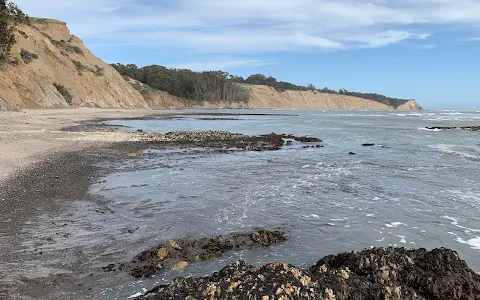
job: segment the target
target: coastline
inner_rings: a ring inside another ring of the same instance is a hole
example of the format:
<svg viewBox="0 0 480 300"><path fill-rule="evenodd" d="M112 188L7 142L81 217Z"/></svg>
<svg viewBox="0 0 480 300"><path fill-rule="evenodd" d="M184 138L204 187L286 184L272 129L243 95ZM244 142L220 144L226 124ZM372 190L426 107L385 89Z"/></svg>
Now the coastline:
<svg viewBox="0 0 480 300"><path fill-rule="evenodd" d="M115 171L110 165L152 146L163 148L173 145L189 145L191 141L205 147L237 146L239 142L244 147L253 147L259 151L277 147L277 143L283 139L279 136L252 137L221 132L213 132L214 138L210 141L201 133L189 133L184 137L173 132L173 138L167 135L115 132L117 128L102 124L103 120L169 117L169 111L151 111L76 109L72 110L36 110L14 113L10 112L0 115L0 139L2 152L7 154L0 164L0 209L5 217L0 222L0 299L62 299L65 294L72 298L88 296L93 298L105 289L105 285L97 283L110 277L102 268L112 261L122 261L129 252L125 250L115 257L92 258L92 252L96 256L102 256L114 242L102 243L101 237L106 238L119 232L96 235L85 234L84 228L106 220L121 223L103 201L102 196L89 194L89 188L102 177ZM134 240L145 238L134 234L127 234L125 248L129 248L131 253L139 252L140 247ZM88 214L88 221L76 216L76 212ZM81 209L74 208L80 202ZM181 115L177 112L171 115Z"/></svg>
<svg viewBox="0 0 480 300"><path fill-rule="evenodd" d="M128 259L125 255L138 253L142 246L137 239L147 240L151 237L130 232L116 241L108 239L113 230L101 237L106 237L105 242L99 242L98 236L93 236L95 241L81 236L84 225L74 212L87 214L99 223L117 218L101 198L88 193L89 187L102 177L115 171L110 168L113 162L126 159L129 155L150 147L157 141L159 147L170 146L161 140L151 140L147 138L160 138L142 133L117 133L115 128L97 123L108 119L166 118L183 114L166 112L81 109L78 110L38 111L12 114L7 117L1 116L2 141L6 146L3 150L14 149L9 155L9 163L1 163L5 181L0 180L0 208L8 218L4 218L0 224L0 252L5 254L1 257L0 282L0 298L37 299L60 299L97 298L112 280L132 281L125 272L107 273L101 269L109 263ZM163 285L145 295L151 299L164 299L165 293L176 293L172 286ZM259 275L271 275L275 278L267 280L268 285L281 277L266 266ZM203 279L197 278L176 281L186 287L193 281ZM277 292L278 287L274 285L267 289L272 296ZM50 216L37 223L31 222L43 214ZM342 270L333 270L330 278L337 278ZM104 227L98 226L95 230L108 230L109 222ZM115 248L122 249L113 251L111 245L120 241L122 246L115 244ZM456 254L446 253L448 259L455 258ZM234 265L224 269L238 271ZM257 267L247 267L256 272ZM28 120L20 117L25 115L29 116ZM25 147L36 144L40 147ZM391 281L395 285L404 283ZM78 115L73 118L70 113ZM119 233L117 226L115 234Z"/></svg>
<svg viewBox="0 0 480 300"><path fill-rule="evenodd" d="M133 118L167 114L168 110L162 110L156 111L144 109L137 110L109 109L83 108L77 108L73 109L47 109L25 110L18 112L0 112L0 149L2 153L2 158L0 161L0 181L5 179L23 170L29 166L46 158L52 153L61 153L67 151L80 150L99 144L85 141L81 142L74 139L68 139L76 133L61 131L63 127L76 126L86 122L92 122L103 119L128 118Z"/></svg>

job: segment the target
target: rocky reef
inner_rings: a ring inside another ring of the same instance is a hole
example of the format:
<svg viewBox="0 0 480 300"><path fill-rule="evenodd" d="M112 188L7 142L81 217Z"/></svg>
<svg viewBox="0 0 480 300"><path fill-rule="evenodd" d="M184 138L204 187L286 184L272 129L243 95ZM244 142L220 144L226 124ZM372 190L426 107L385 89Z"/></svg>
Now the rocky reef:
<svg viewBox="0 0 480 300"><path fill-rule="evenodd" d="M177 132L171 132L164 134L149 134L140 132L134 133L140 136L140 141L163 144L179 145L200 147L217 148L236 148L249 151L254 151L277 150L281 149L285 144L290 145L292 140L304 143L322 142L320 138L302 136L302 137L284 134L277 134L273 133L269 134L254 136L223 131L179 131Z"/></svg>
<svg viewBox="0 0 480 300"><path fill-rule="evenodd" d="M142 252L136 256L131 262L122 264L118 266L112 264L103 268L106 271L113 271L117 269L128 271L134 278L140 278L154 275L159 270L165 268L175 270L183 270L191 263L204 261L219 257L223 254L229 251L236 250L250 249L258 247L266 247L286 240L285 231L273 230L258 229L248 233L235 233L224 236L219 236L207 238L191 239L186 238L182 239L170 240L164 243Z"/></svg>
<svg viewBox="0 0 480 300"><path fill-rule="evenodd" d="M264 266L250 266L241 261L228 266L209 277L197 278L178 278L169 284L156 287L137 299L163 299L256 299L260 300L281 299L388 299L430 299L434 300L455 299L480 299L480 276L472 271L458 256L456 252L443 248L430 251L424 249L380 248L327 256L305 271L292 265L281 263L268 264Z"/></svg>

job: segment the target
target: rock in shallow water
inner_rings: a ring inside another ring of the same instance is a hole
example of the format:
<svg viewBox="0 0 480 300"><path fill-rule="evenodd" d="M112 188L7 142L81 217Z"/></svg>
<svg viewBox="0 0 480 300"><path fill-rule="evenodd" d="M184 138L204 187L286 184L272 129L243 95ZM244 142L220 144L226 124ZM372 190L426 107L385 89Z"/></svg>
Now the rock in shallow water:
<svg viewBox="0 0 480 300"><path fill-rule="evenodd" d="M430 251L422 249L387 248L389 249L374 249L328 256L319 261L308 270L302 270L288 264L279 263L269 264L261 267L249 266L241 261L228 266L209 277L199 278L177 278L168 285L159 286L137 299L337 299L431 299L435 300L452 299L480 299L480 276L469 269L465 262L460 260L456 252L443 248Z"/></svg>
<svg viewBox="0 0 480 300"><path fill-rule="evenodd" d="M236 233L224 236L219 236L208 238L202 238L194 240L188 239L183 239L171 240L164 244L159 245L149 250L144 251L139 254L129 263L120 264L119 269L127 271L134 277L139 278L151 276L155 274L159 269L168 268L175 270L182 270L188 267L188 263L192 263L209 260L218 257L227 252L233 250L249 249L257 247L266 247L286 240L285 232L281 231L259 229L250 233ZM115 267L108 267L105 271L112 271L118 269Z"/></svg>

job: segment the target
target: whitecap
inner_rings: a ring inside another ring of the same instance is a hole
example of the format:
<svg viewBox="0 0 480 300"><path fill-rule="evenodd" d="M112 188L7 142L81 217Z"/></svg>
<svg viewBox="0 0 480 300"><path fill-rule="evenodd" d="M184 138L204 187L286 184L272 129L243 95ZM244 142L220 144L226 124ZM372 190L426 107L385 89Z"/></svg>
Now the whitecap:
<svg viewBox="0 0 480 300"><path fill-rule="evenodd" d="M468 244L471 248L476 250L480 250L480 239L477 235L475 238L470 239L466 241L459 237L457 237L457 241L463 244Z"/></svg>
<svg viewBox="0 0 480 300"><path fill-rule="evenodd" d="M441 129L437 128L431 129L423 127L419 127L421 128L418 128L418 130L427 131L437 132L444 131L444 129Z"/></svg>
<svg viewBox="0 0 480 300"><path fill-rule="evenodd" d="M385 224L385 226L391 228L395 228L401 225L407 226L409 225L399 222L393 222L389 224Z"/></svg>
<svg viewBox="0 0 480 300"><path fill-rule="evenodd" d="M139 297L143 295L143 293L139 292L137 293L136 293L128 297L127 298L127 299L131 299Z"/></svg>
<svg viewBox="0 0 480 300"><path fill-rule="evenodd" d="M458 224L458 219L451 217L447 216L443 216L443 218L451 221L451 224L455 226L463 229L468 230L472 232L480 232L480 230L478 229L474 229L463 226Z"/></svg>

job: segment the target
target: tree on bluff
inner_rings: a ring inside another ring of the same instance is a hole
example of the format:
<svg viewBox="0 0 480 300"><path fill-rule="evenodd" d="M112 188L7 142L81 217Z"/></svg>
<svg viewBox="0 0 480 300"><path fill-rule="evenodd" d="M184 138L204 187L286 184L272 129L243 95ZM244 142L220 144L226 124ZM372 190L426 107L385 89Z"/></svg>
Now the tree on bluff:
<svg viewBox="0 0 480 300"><path fill-rule="evenodd" d="M15 31L15 26L21 23L29 24L30 21L27 15L20 10L17 5L10 1L6 0L0 0L0 64L4 63L7 59L10 53L11 49L16 42Z"/></svg>

